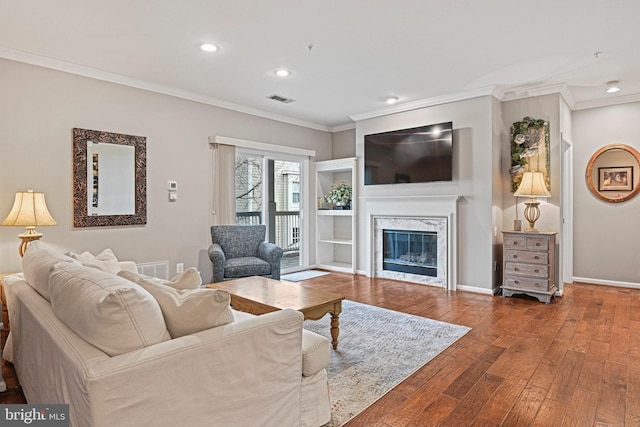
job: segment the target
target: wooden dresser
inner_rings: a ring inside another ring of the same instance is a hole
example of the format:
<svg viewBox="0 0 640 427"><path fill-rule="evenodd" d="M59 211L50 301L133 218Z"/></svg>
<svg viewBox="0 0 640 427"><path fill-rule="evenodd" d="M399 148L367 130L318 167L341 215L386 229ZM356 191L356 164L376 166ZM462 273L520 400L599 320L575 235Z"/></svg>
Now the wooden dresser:
<svg viewBox="0 0 640 427"><path fill-rule="evenodd" d="M526 232L504 231L504 247L503 264L504 272L502 290L502 295L506 297L516 294L526 294L534 297L549 304L557 289L555 283L555 258L556 232Z"/></svg>

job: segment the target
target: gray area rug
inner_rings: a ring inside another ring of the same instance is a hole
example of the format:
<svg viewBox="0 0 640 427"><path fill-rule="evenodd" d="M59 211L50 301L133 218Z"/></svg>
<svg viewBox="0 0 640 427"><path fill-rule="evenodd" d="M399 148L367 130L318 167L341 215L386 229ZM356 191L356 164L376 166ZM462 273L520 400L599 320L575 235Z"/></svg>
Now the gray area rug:
<svg viewBox="0 0 640 427"><path fill-rule="evenodd" d="M332 352L331 364L327 367L331 393L332 419L325 427L340 427L357 415L468 332L470 328L345 300L340 318L340 332L338 349ZM326 315L323 319L316 321L305 321L304 327L330 339L330 319Z"/></svg>
<svg viewBox="0 0 640 427"><path fill-rule="evenodd" d="M284 275L281 276L281 280L284 280L292 282L296 282L326 275L331 274L328 272L313 270L305 270L303 271L297 272Z"/></svg>

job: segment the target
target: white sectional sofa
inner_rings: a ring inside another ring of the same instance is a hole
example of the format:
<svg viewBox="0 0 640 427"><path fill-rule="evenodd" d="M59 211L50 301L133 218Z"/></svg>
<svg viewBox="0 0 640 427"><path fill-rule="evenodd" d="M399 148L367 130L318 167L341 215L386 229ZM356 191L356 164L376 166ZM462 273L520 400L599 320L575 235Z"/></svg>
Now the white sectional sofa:
<svg viewBox="0 0 640 427"><path fill-rule="evenodd" d="M270 426L320 426L330 421L330 408L326 370L330 357L330 345L327 339L303 329L303 315L295 310L284 310L259 316L233 311L224 305L224 294L215 294L223 306L216 320L220 325L172 338L164 322L166 309L141 286L114 274L81 264L76 260L57 253L40 242L31 242L23 260L23 273L3 278L11 327L4 354L14 365L27 401L34 404L66 403L70 405L70 420L72 426Z"/></svg>

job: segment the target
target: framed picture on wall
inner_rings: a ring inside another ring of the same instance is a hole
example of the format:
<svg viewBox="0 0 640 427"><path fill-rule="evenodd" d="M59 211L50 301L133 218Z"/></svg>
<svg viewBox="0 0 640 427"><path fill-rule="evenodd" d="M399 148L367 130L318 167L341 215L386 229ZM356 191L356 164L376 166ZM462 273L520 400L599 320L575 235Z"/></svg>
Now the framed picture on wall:
<svg viewBox="0 0 640 427"><path fill-rule="evenodd" d="M633 166L625 166L623 167L602 167L598 168L598 191L632 191L634 182L633 175Z"/></svg>

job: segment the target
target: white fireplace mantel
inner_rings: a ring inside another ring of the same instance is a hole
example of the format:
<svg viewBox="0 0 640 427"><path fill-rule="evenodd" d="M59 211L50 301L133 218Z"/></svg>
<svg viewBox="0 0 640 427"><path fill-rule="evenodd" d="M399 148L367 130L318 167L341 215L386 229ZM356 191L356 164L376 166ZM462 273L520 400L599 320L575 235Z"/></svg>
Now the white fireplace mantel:
<svg viewBox="0 0 640 427"><path fill-rule="evenodd" d="M425 196L383 196L363 197L359 198L367 219L367 243L366 248L368 252L367 261L368 259L367 273L369 277L375 277L375 259L374 224L375 218L383 217L396 218L438 217L447 219L447 289L454 291L457 287L457 206L460 195L427 195Z"/></svg>

